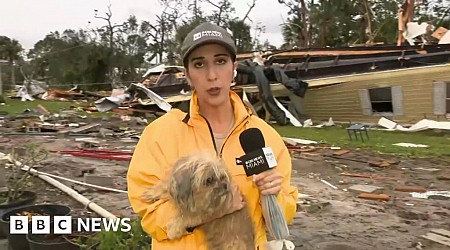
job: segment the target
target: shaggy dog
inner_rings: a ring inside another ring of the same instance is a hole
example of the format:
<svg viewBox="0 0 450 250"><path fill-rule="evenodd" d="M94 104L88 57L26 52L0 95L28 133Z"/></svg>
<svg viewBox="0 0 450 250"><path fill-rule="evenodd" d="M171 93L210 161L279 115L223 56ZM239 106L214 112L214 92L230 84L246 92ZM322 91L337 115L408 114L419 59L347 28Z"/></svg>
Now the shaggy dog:
<svg viewBox="0 0 450 250"><path fill-rule="evenodd" d="M232 183L229 174L223 161L214 155L202 152L184 157L178 160L173 167L172 173L167 180L160 181L159 183L152 187L143 195L143 199L148 202L154 202L161 199L168 200L174 204L177 210L175 215L172 220L167 225L167 234L169 239L175 239L179 238L187 233L187 228L196 227L203 231L206 241L209 250L228 250L233 249L240 250L255 249L255 240L253 223L249 214L247 207L222 217L205 223L210 218L216 218L218 214L223 214L222 211L233 200L232 189Z"/></svg>

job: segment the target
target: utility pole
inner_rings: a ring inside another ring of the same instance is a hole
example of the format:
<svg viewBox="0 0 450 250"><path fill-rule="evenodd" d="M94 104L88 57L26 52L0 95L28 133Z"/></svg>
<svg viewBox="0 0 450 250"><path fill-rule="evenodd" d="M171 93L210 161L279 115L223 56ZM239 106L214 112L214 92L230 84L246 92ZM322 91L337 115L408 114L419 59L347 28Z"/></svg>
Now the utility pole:
<svg viewBox="0 0 450 250"><path fill-rule="evenodd" d="M2 63L8 63L8 61L6 60L1 60L0 58L0 96L4 95L3 94L3 90L2 79Z"/></svg>

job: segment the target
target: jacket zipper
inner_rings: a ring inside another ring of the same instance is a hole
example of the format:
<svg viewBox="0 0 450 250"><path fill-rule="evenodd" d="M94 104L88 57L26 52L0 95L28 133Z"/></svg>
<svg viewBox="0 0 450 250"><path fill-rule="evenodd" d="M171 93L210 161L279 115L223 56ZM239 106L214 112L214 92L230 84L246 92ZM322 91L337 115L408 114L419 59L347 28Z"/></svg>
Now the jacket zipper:
<svg viewBox="0 0 450 250"><path fill-rule="evenodd" d="M221 146L219 157L222 158L222 154L224 147L224 146L226 142L230 136L236 129L238 127L247 120L248 117L247 117L243 119L240 123L235 126L234 127L227 136L223 142Z"/></svg>
<svg viewBox="0 0 450 250"><path fill-rule="evenodd" d="M214 135L212 129L208 120L202 115L201 115L205 120L207 124L210 134L212 141L216 154L218 153L218 152L214 138Z"/></svg>

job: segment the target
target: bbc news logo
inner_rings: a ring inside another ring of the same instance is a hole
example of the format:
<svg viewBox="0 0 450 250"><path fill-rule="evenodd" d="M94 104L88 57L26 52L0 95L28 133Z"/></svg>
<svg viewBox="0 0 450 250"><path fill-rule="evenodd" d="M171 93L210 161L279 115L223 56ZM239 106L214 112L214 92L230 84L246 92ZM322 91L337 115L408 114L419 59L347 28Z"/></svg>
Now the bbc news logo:
<svg viewBox="0 0 450 250"><path fill-rule="evenodd" d="M51 221L50 216L31 216L31 224L28 216L10 216L10 234L28 234L30 224L31 226L31 234L72 234L73 231L82 232L99 232L103 230L108 231L115 231L128 232L131 230L130 219L131 218L77 218L74 224L71 216L53 216L53 221ZM50 231L53 224L53 232Z"/></svg>

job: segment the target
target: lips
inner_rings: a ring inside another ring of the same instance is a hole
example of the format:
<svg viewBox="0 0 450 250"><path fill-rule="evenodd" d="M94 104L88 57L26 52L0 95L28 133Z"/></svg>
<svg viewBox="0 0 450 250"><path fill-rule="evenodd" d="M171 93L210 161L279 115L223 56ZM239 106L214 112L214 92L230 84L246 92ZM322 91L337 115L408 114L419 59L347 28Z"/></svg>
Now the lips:
<svg viewBox="0 0 450 250"><path fill-rule="evenodd" d="M208 94L213 95L211 96L216 96L220 94L221 90L222 89L218 87L214 87L212 88L211 88L207 90Z"/></svg>

